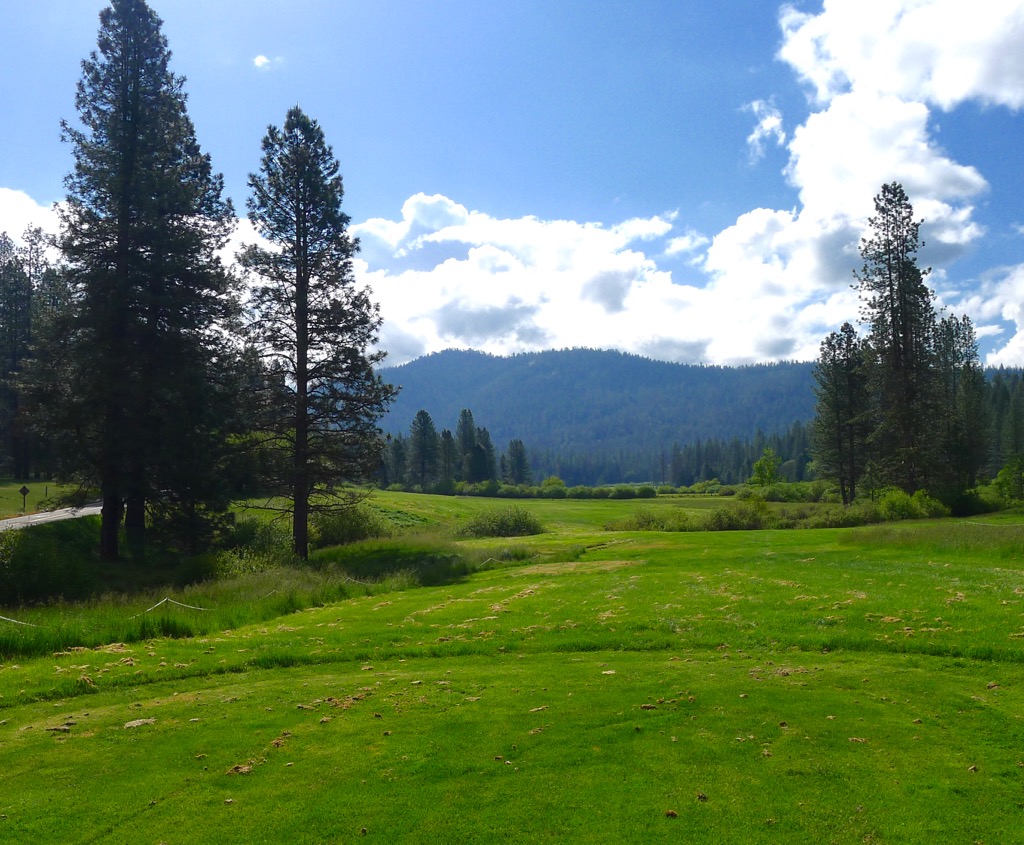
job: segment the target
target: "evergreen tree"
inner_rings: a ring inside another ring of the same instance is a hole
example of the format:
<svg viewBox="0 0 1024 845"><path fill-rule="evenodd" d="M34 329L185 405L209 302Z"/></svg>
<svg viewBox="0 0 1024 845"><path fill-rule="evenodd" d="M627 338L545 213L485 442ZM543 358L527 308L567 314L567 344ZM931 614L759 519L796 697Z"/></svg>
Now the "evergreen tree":
<svg viewBox="0 0 1024 845"><path fill-rule="evenodd" d="M936 418L933 350L935 323L932 291L923 283L928 271L919 269L915 258L920 245L919 233L920 223L914 220L912 206L900 183L885 184L874 200L876 216L869 218L870 236L861 240L860 252L865 264L856 276L862 298L862 319L871 329L866 341L872 357L871 388L875 399L877 416L871 439L884 480L911 492L927 485L935 470L935 422Z"/></svg>
<svg viewBox="0 0 1024 845"><path fill-rule="evenodd" d="M29 474L28 442L22 402L17 380L28 354L32 327L32 283L22 255L6 232L0 234L0 466L8 463L15 478L27 478Z"/></svg>
<svg viewBox="0 0 1024 845"><path fill-rule="evenodd" d="M403 434L389 435L382 456L384 486L387 487L393 484L400 485L404 484L407 476L407 445Z"/></svg>
<svg viewBox="0 0 1024 845"><path fill-rule="evenodd" d="M455 433L455 441L457 453L458 479L470 480L470 464L477 442L477 431L472 412L468 409L462 409L459 416Z"/></svg>
<svg viewBox="0 0 1024 845"><path fill-rule="evenodd" d="M457 450L454 438L451 431L446 428L441 432L440 439L440 460L441 480L447 486L454 478L457 462Z"/></svg>
<svg viewBox="0 0 1024 845"><path fill-rule="evenodd" d="M941 491L948 497L954 497L963 491L974 487L987 455L987 424L988 412L984 374L981 368L973 325L966 315L959 319L953 315L939 321L936 333L935 355L942 413L940 417L940 446L942 458L938 469Z"/></svg>
<svg viewBox="0 0 1024 845"><path fill-rule="evenodd" d="M509 442L507 452L504 457L505 463L505 480L511 484L532 484L532 478L526 449L522 439L514 439Z"/></svg>
<svg viewBox="0 0 1024 845"><path fill-rule="evenodd" d="M844 505L851 503L856 496L856 487L867 462L867 437L870 430L869 401L865 350L852 325L846 322L839 332L832 332L823 342L814 373L817 400L816 415L812 425L813 452L819 476L837 480Z"/></svg>
<svg viewBox="0 0 1024 845"><path fill-rule="evenodd" d="M427 411L421 409L416 415L411 425L408 442L409 448L409 462L414 483L418 485L425 492L436 476L440 452L440 440L432 419Z"/></svg>
<svg viewBox="0 0 1024 845"><path fill-rule="evenodd" d="M483 459L479 462L480 469L475 473L478 477L468 480L477 481L498 480L497 454L488 430L480 426L477 430L477 446L483 451Z"/></svg>
<svg viewBox="0 0 1024 845"><path fill-rule="evenodd" d="M275 480L278 491L291 497L294 551L300 558L308 557L308 525L311 514L352 506L362 495L337 484L367 480L378 470L382 443L376 423L396 391L373 371L385 353L372 351L380 324L379 312L366 291L356 286L351 263L359 243L348 234L349 217L342 212L343 187L338 164L319 124L295 106L288 111L283 129L270 125L263 141L260 173L250 175L249 219L274 248L251 246L240 255L242 265L255 275L251 329L258 345L284 376L282 386L287 401L272 404L263 426L267 436L290 457L287 473Z"/></svg>
<svg viewBox="0 0 1024 845"><path fill-rule="evenodd" d="M159 19L143 0L115 0L101 12L98 48L83 62L75 100L81 128L62 123L64 139L71 143L75 167L66 179L67 197L61 209L60 245L74 305L52 332L58 347L42 349L27 380L42 413L41 428L65 433L67 446L62 455L62 471L100 489L103 502L100 553L105 561L118 558L118 533L123 511L130 543L141 550L148 503L166 505L172 496L195 509L207 495L203 475L216 463L214 456L221 434L210 408L214 349L224 343L212 330L229 315L228 280L215 254L225 243L234 219L230 205L221 199L222 179L212 173L209 158L201 152L185 107L184 80L169 70L170 55Z"/></svg>

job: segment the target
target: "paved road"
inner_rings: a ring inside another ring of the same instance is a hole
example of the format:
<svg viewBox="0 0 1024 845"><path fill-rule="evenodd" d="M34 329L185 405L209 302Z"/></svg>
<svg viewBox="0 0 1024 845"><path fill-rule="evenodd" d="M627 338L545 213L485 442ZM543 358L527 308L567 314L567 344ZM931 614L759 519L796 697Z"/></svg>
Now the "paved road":
<svg viewBox="0 0 1024 845"><path fill-rule="evenodd" d="M11 529L17 529L39 524L90 515L98 515L101 511L101 505L90 505L80 508L65 508L52 511L36 513L14 518L0 520L0 531Z"/></svg>

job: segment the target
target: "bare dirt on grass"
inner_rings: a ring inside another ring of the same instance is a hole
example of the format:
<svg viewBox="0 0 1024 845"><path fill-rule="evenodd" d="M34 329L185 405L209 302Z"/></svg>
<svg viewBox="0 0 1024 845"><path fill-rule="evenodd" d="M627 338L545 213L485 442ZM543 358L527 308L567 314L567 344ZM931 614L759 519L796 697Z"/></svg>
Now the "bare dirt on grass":
<svg viewBox="0 0 1024 845"><path fill-rule="evenodd" d="M520 569L513 574L520 575L552 575L572 573L589 573L615 570L620 568L643 565L646 561L638 560L614 560L610 561L578 561L538 564Z"/></svg>

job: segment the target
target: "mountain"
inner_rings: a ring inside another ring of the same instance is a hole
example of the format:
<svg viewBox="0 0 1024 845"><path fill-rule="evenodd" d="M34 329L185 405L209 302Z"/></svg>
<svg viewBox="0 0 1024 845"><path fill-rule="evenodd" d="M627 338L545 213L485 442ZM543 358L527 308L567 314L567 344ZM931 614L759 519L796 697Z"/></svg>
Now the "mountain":
<svg viewBox="0 0 1024 845"><path fill-rule="evenodd" d="M641 452L652 453L705 439L752 439L759 432L782 432L796 422L805 422L814 416L813 363L784 363L729 367L673 364L614 351L571 349L499 357L480 352L448 350L380 371L385 380L402 388L381 426L388 434L406 433L418 409L428 410L437 428L455 428L461 409L471 409L476 425L488 428L495 445L502 451L511 438L521 438L533 454Z"/></svg>

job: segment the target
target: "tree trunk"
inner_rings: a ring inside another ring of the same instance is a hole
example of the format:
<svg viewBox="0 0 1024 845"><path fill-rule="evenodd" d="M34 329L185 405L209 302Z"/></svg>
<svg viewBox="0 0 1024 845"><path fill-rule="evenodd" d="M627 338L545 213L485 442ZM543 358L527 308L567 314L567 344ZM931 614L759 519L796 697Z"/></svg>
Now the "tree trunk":
<svg viewBox="0 0 1024 845"><path fill-rule="evenodd" d="M144 559L145 553L145 499L140 493L130 493L126 500L125 519L126 542L132 557L138 560Z"/></svg>
<svg viewBox="0 0 1024 845"><path fill-rule="evenodd" d="M118 558L118 538L122 512L122 504L120 494L110 491L104 491L101 514L100 553L100 559L105 562L116 562Z"/></svg>

